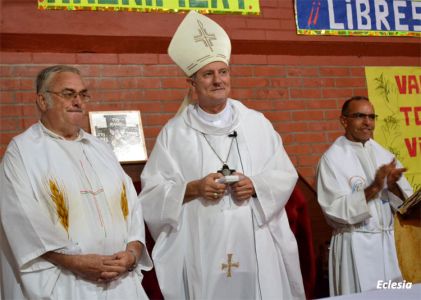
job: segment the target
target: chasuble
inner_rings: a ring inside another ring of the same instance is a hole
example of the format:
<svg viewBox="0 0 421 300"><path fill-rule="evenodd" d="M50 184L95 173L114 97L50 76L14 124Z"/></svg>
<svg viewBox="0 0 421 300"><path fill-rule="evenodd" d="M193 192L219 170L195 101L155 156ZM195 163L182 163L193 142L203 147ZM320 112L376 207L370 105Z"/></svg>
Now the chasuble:
<svg viewBox="0 0 421 300"><path fill-rule="evenodd" d="M296 240L290 229L284 207L296 183L297 174L282 145L281 139L270 123L262 114L247 108L237 100L228 99L227 106L232 112L231 119L218 127L198 117L194 105L190 105L179 115L170 120L161 131L148 161L141 175L142 189L140 196L147 224L156 243L152 254L158 279L163 294L166 299L305 299L298 257ZM208 201L200 197L184 204L183 200L187 183L204 177L221 169L224 164L246 175L252 180L257 196L243 202L236 202L228 192L218 201Z"/></svg>
<svg viewBox="0 0 421 300"><path fill-rule="evenodd" d="M0 182L1 186L0 205L1 222L0 227L1 249L0 253L1 281L1 295L6 299L148 299L141 285L142 275L141 270L151 269L151 262L145 246L143 250L140 262L136 269L109 283L97 283L85 281L67 270L56 266L40 257L49 250L67 254L111 254L125 250L126 244L132 241L139 241L145 245L144 225L141 207L130 178L124 172L108 145L81 130L78 138L73 141L65 140L47 129L39 122L12 140L8 147L0 168Z"/></svg>

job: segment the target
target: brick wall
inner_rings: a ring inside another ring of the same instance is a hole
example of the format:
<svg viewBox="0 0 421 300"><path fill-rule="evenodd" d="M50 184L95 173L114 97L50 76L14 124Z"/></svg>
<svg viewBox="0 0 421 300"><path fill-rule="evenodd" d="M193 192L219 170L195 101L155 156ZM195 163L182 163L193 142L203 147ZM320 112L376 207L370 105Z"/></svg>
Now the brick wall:
<svg viewBox="0 0 421 300"><path fill-rule="evenodd" d="M272 122L274 127L282 136L286 150L297 169L311 185L315 183L315 170L320 156L342 131L338 119L340 107L346 98L355 95L367 95L364 73L364 66L367 62L375 65L390 64L389 59L373 58L358 63L354 58L335 59L319 57L307 57L304 61L284 56L244 55L234 55L232 59L232 98L239 99L248 106L264 113ZM186 84L183 75L165 54L95 54L35 53L18 53L2 52L0 58L0 156L2 156L11 138L33 124L38 117L35 105L34 78L40 69L51 64L64 63L78 66L84 75L93 94L93 101L88 105L88 110L140 110L141 114L148 151L152 149L155 139L161 128L175 113L186 90ZM397 64L413 63L402 58ZM84 127L89 130L87 117Z"/></svg>

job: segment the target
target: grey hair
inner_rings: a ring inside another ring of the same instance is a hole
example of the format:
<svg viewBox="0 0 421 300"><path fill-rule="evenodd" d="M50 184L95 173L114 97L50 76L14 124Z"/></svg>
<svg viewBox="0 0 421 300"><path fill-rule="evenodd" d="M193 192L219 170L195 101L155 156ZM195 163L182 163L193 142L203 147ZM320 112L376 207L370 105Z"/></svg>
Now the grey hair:
<svg viewBox="0 0 421 300"><path fill-rule="evenodd" d="M52 78L53 78L55 74L65 72L69 72L74 73L80 75L80 71L76 68L71 66L65 65L55 65L46 68L40 71L37 76L36 81L36 90L37 94L44 93L48 88L48 86Z"/></svg>

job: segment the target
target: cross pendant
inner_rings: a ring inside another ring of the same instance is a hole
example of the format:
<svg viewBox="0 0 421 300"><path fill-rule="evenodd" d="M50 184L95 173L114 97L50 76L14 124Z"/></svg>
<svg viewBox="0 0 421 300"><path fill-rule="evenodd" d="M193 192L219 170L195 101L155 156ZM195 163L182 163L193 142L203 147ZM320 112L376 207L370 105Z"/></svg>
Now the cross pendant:
<svg viewBox="0 0 421 300"><path fill-rule="evenodd" d="M226 268L227 270L227 277L232 277L231 269L234 267L239 268L240 265L239 262L234 263L232 262L232 258L233 254L227 254L228 256L228 262L226 264L224 263L223 262L221 268L223 272Z"/></svg>
<svg viewBox="0 0 421 300"><path fill-rule="evenodd" d="M222 168L216 172L220 173L225 176L228 176L234 173L235 171L235 169L230 169L228 165L227 164L223 164Z"/></svg>

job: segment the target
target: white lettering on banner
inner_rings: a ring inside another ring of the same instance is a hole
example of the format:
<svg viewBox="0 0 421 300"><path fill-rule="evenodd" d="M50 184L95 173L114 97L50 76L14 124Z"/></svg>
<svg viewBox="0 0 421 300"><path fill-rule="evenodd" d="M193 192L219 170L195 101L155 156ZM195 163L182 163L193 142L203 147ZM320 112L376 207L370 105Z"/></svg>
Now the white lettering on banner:
<svg viewBox="0 0 421 300"><path fill-rule="evenodd" d="M390 30L390 25L388 21L387 22L387 17L389 14L389 9L385 0L377 0L379 1L375 1L375 6L376 24L376 28L379 30L383 29L381 24L383 24L386 29L386 30Z"/></svg>
<svg viewBox="0 0 421 300"><path fill-rule="evenodd" d="M357 21L357 28L359 29L370 30L371 28L371 18L369 14L370 12L370 8L369 1L367 0L358 0L356 1ZM363 17L365 20L365 22L362 21ZM364 5L365 9L363 10L362 8Z"/></svg>
<svg viewBox="0 0 421 300"><path fill-rule="evenodd" d="M412 282L406 282L406 280L404 280L401 282L395 282L391 280L388 281L378 280L376 288L379 289L411 289L412 287Z"/></svg>
<svg viewBox="0 0 421 300"><path fill-rule="evenodd" d="M421 25L412 25L408 20L421 21L421 1L416 1L396 0L392 1L378 0L373 1L375 7L372 7L370 0L327 0L328 7L329 23L330 28L334 30L350 30L354 29L359 30L384 30L407 31L411 30L416 31L421 31ZM346 6L345 15L337 15L334 13L342 7ZM394 21L394 28L391 28L392 21ZM411 8L406 6L411 4ZM353 13L353 12L355 12L355 19ZM411 24L412 29L408 24Z"/></svg>
<svg viewBox="0 0 421 300"><path fill-rule="evenodd" d="M402 25L400 22L400 20L405 18L405 16L404 14L399 12L399 8L402 7L406 7L406 1L393 1L394 12L395 18L395 26L396 30L408 30L408 25Z"/></svg>
<svg viewBox="0 0 421 300"><path fill-rule="evenodd" d="M413 2L412 5L412 15L414 20L421 20L421 13L417 13L417 8L419 8L421 12L421 2ZM414 31L421 31L421 25L414 25Z"/></svg>

